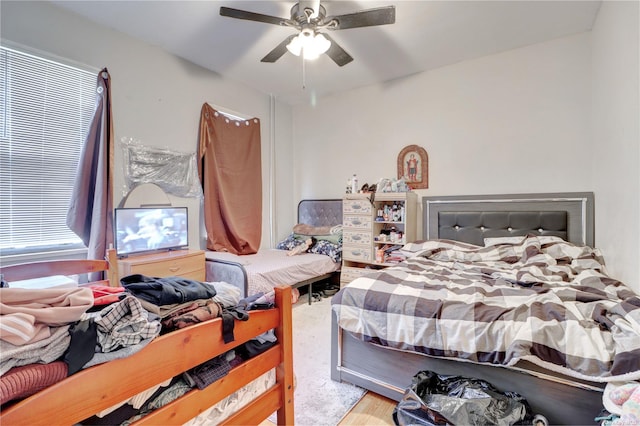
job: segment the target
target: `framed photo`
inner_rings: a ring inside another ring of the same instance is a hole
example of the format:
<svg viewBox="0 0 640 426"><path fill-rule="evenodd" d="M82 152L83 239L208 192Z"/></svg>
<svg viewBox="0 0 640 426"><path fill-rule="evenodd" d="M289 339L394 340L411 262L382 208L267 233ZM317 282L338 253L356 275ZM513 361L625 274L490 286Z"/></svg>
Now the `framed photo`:
<svg viewBox="0 0 640 426"><path fill-rule="evenodd" d="M409 145L402 149L397 158L397 169L398 179L404 178L408 186L414 189L424 189L428 188L428 156L425 149L416 145Z"/></svg>

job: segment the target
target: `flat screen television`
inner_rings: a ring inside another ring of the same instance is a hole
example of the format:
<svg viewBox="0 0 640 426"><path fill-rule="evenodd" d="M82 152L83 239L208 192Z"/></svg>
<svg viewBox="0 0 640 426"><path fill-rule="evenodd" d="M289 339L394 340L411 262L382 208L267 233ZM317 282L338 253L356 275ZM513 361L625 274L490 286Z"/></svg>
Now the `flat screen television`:
<svg viewBox="0 0 640 426"><path fill-rule="evenodd" d="M116 208L114 215L115 250L118 256L123 257L139 253L157 251L164 251L183 248L188 246L188 214L187 207L141 207L139 208Z"/></svg>

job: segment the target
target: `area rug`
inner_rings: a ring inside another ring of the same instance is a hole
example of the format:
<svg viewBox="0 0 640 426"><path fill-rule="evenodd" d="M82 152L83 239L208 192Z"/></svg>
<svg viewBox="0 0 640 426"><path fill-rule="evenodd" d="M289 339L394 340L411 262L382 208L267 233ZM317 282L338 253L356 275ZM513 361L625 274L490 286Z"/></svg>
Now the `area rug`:
<svg viewBox="0 0 640 426"><path fill-rule="evenodd" d="M294 367L296 386L294 394L294 404L295 424L300 426L315 425L335 426L354 405L361 399L365 392L362 388L350 384L334 382L330 377L331 319L331 311L330 298L324 298L309 305L305 294L293 307L293 345ZM275 423L275 415L271 415L270 420Z"/></svg>

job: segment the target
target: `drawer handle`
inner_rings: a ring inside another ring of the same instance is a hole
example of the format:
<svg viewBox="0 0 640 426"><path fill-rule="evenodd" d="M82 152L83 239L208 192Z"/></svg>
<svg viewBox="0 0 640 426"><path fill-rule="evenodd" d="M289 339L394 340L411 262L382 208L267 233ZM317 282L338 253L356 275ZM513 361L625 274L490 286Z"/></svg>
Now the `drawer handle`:
<svg viewBox="0 0 640 426"><path fill-rule="evenodd" d="M356 235L357 236L353 236L352 238L354 241L358 241L362 239L361 237Z"/></svg>
<svg viewBox="0 0 640 426"><path fill-rule="evenodd" d="M362 222L359 220L354 220L351 222L355 225L360 225Z"/></svg>
<svg viewBox="0 0 640 426"><path fill-rule="evenodd" d="M357 204L353 204L355 205L352 205L352 207L355 211L356 210L361 208L361 206Z"/></svg>
<svg viewBox="0 0 640 426"><path fill-rule="evenodd" d="M170 267L169 270L171 272L175 272L179 270L181 268L178 266L173 266L175 267Z"/></svg>
<svg viewBox="0 0 640 426"><path fill-rule="evenodd" d="M350 252L353 253L351 254L355 256L359 256L363 253L361 251L357 250Z"/></svg>

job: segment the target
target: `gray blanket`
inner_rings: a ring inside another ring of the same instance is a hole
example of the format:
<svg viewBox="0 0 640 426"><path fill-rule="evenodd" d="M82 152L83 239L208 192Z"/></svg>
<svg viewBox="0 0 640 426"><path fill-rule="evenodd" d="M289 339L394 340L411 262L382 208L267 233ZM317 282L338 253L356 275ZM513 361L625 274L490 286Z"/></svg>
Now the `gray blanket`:
<svg viewBox="0 0 640 426"><path fill-rule="evenodd" d="M360 277L338 292L331 302L340 326L357 338L383 346L435 356L496 365L511 366L524 359L550 370L577 378L599 382L640 380L640 297L622 283L608 276L602 259L597 249L576 246L558 239L544 242L531 235L520 243L483 247L447 240L427 241L417 248L424 249L399 265Z"/></svg>

